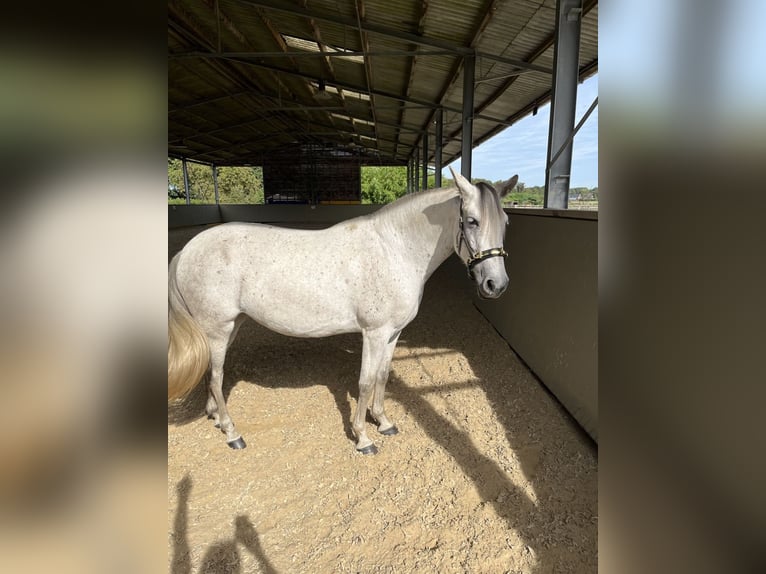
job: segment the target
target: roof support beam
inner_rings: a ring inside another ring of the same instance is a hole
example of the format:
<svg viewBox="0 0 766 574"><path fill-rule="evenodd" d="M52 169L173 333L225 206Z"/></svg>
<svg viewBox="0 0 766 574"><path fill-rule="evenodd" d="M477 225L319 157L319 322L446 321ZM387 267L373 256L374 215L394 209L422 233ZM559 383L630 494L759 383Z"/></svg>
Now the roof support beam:
<svg viewBox="0 0 766 574"><path fill-rule="evenodd" d="M475 29L469 47L473 49L476 45L480 38L496 11L496 7L499 0L489 0L489 3L484 11L484 16L479 24ZM457 80L465 59L456 61L452 69L448 81L444 84L437 101L442 102L452 86ZM428 126L433 120L435 114L431 114L428 119L426 126ZM456 131L451 134L452 137L460 132Z"/></svg>
<svg viewBox="0 0 766 574"><path fill-rule="evenodd" d="M376 147L377 145L377 120L373 97L371 91L373 85L372 68L368 54L369 50L369 38L366 32L363 31L362 22L365 17L365 9L363 0L356 0L355 5L358 29L362 48L365 54L364 59L364 64L365 76L367 87L367 93L369 97L370 107L373 120L375 123L374 127L376 135Z"/></svg>
<svg viewBox="0 0 766 574"><path fill-rule="evenodd" d="M492 138L508 126L514 124L531 113L535 114L535 109L543 106L549 102L551 98L551 93L550 91L537 99L514 114L505 118L506 124L500 125L488 132L482 137L475 142L477 146ZM579 74L579 82L582 82L586 78L592 74L594 69L598 67L598 59L582 67ZM447 138L453 139L452 135Z"/></svg>
<svg viewBox="0 0 766 574"><path fill-rule="evenodd" d="M510 77L487 98L481 105L477 107L477 112L482 113L495 102L498 98L504 94L517 78L517 76ZM538 58L553 45L555 38L555 32L543 42L525 59L532 62ZM586 14L597 5L597 0L584 0L582 15Z"/></svg>
<svg viewBox="0 0 766 574"><path fill-rule="evenodd" d="M407 158L406 175L406 192L407 194L411 193L411 158Z"/></svg>
<svg viewBox="0 0 766 574"><path fill-rule="evenodd" d="M215 164L211 164L214 186L215 202L217 206L220 203L219 192L217 173L217 167Z"/></svg>
<svg viewBox="0 0 766 574"><path fill-rule="evenodd" d="M358 51L329 52L325 51L312 52L308 51L268 52L233 51L215 52L217 53L196 51L168 54L168 60L190 58L237 58L244 59L248 58L259 59L288 58L292 59L299 58L322 58L329 59L336 58L363 57L367 56L374 57L400 57L413 58L429 56L445 56L456 57L455 52L450 50L425 50L419 49L405 50L396 50Z"/></svg>
<svg viewBox="0 0 766 574"><path fill-rule="evenodd" d="M414 69L419 55L415 54L408 61L408 67L406 75L407 81L407 87L405 92L405 96L409 97L411 91ZM425 21L428 11L428 0L421 0L420 9L420 14L418 20L417 33L420 37L423 33ZM405 106L403 103L398 115L398 123L401 124L404 122L404 116ZM399 149L395 147L394 154L395 156Z"/></svg>
<svg viewBox="0 0 766 574"><path fill-rule="evenodd" d="M192 45L199 47L207 47L211 52L215 51L216 42L211 39L205 27L176 0L168 0L168 18L169 28L172 32ZM204 62L219 75L236 87L238 91L251 92L263 91L262 86L245 77L227 61L219 61L209 60ZM258 110L243 101L243 106L252 111L255 116L261 116ZM276 74L272 74L278 85L282 82ZM245 44L248 50L253 49L251 45ZM224 89L229 95L232 90ZM178 24L173 20L178 19Z"/></svg>
<svg viewBox="0 0 766 574"><path fill-rule="evenodd" d="M237 0L241 3L258 7L328 22L352 28L357 28L361 31L367 32L392 38L418 45L434 47L452 51L457 55L473 55L505 63L519 68L528 69L548 74L553 73L550 69L525 62L488 53L478 52L470 48L434 38L428 38L367 22L358 23L355 19L327 13L321 13L315 10L285 3L279 0Z"/></svg>
<svg viewBox="0 0 766 574"><path fill-rule="evenodd" d="M186 205L191 205L190 196L189 183L187 165L186 158L182 158L182 168Z"/></svg>
<svg viewBox="0 0 766 574"><path fill-rule="evenodd" d="M413 189L415 193L420 190L419 183L420 185L419 156L420 154L419 147L415 146L413 150L413 171L414 169L413 178Z"/></svg>
<svg viewBox="0 0 766 574"><path fill-rule="evenodd" d="M572 155L572 136L575 120L581 23L582 17L582 0L557 0L556 19L556 41L554 45L554 69L546 170L546 178L544 198L544 206L548 208L567 209Z"/></svg>
<svg viewBox="0 0 766 574"><path fill-rule="evenodd" d="M442 105L423 100L407 97L392 93L371 89L369 92L371 96L378 96L388 98L402 102L422 106L427 108L436 109L441 108L446 111L462 114L462 108ZM252 61L233 59L235 61L262 68L269 69L283 73L316 80L313 76L285 68L274 66ZM474 119L480 119L504 125L511 125L511 123L501 118L484 115L474 114ZM337 88L346 89L358 92L365 89L358 86L338 81L333 83Z"/></svg>
<svg viewBox="0 0 766 574"><path fill-rule="evenodd" d="M436 111L436 124L435 139L434 154L435 176L435 187L439 189L442 185L442 151L443 141L442 143L443 135L443 112L441 108Z"/></svg>
<svg viewBox="0 0 766 574"><path fill-rule="evenodd" d="M474 95L475 57L471 56L465 56L463 66L463 99L462 122L461 165L461 174L470 181L471 177L472 159L472 139Z"/></svg>
<svg viewBox="0 0 766 574"><path fill-rule="evenodd" d="M423 168L422 185L423 189L428 189L428 166L429 144L428 132L426 131L422 135L423 149Z"/></svg>

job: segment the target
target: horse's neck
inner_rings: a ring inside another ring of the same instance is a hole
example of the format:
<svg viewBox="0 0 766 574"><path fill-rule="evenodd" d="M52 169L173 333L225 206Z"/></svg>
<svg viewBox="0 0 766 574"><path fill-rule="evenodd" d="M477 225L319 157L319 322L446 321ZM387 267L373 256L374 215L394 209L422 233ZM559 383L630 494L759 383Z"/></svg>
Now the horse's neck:
<svg viewBox="0 0 766 574"><path fill-rule="evenodd" d="M393 247L417 269L425 281L454 251L454 242L458 227L458 211L457 194L455 189L440 189L421 193L406 199L407 203L400 206L393 205L389 212L381 215L382 235L389 238Z"/></svg>

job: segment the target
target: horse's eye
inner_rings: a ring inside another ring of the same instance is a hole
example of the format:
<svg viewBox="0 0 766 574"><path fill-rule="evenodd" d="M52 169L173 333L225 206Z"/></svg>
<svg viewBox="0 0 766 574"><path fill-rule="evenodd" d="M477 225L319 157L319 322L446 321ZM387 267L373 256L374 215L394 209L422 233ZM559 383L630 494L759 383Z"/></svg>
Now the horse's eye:
<svg viewBox="0 0 766 574"><path fill-rule="evenodd" d="M466 222L469 226L474 227L478 227L479 224L478 221L473 218L469 217L466 220Z"/></svg>

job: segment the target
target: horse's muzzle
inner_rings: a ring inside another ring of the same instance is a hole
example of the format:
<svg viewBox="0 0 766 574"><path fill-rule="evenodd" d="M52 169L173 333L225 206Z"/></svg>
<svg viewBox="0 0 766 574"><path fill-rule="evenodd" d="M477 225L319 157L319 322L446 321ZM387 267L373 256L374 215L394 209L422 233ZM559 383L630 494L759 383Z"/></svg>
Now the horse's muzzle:
<svg viewBox="0 0 766 574"><path fill-rule="evenodd" d="M509 282L507 278L499 281L492 278L486 278L478 285L478 292L481 297L487 299L495 299L501 296L507 288Z"/></svg>

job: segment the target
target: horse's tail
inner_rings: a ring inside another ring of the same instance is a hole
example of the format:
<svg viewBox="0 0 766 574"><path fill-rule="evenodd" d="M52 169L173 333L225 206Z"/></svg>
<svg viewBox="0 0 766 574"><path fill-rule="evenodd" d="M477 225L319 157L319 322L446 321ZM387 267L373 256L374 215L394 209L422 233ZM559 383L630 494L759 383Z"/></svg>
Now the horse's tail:
<svg viewBox="0 0 766 574"><path fill-rule="evenodd" d="M168 400L184 397L197 385L207 370L210 362L210 353L207 337L190 313L177 286L176 271L178 254L172 260L169 267L168 302Z"/></svg>

